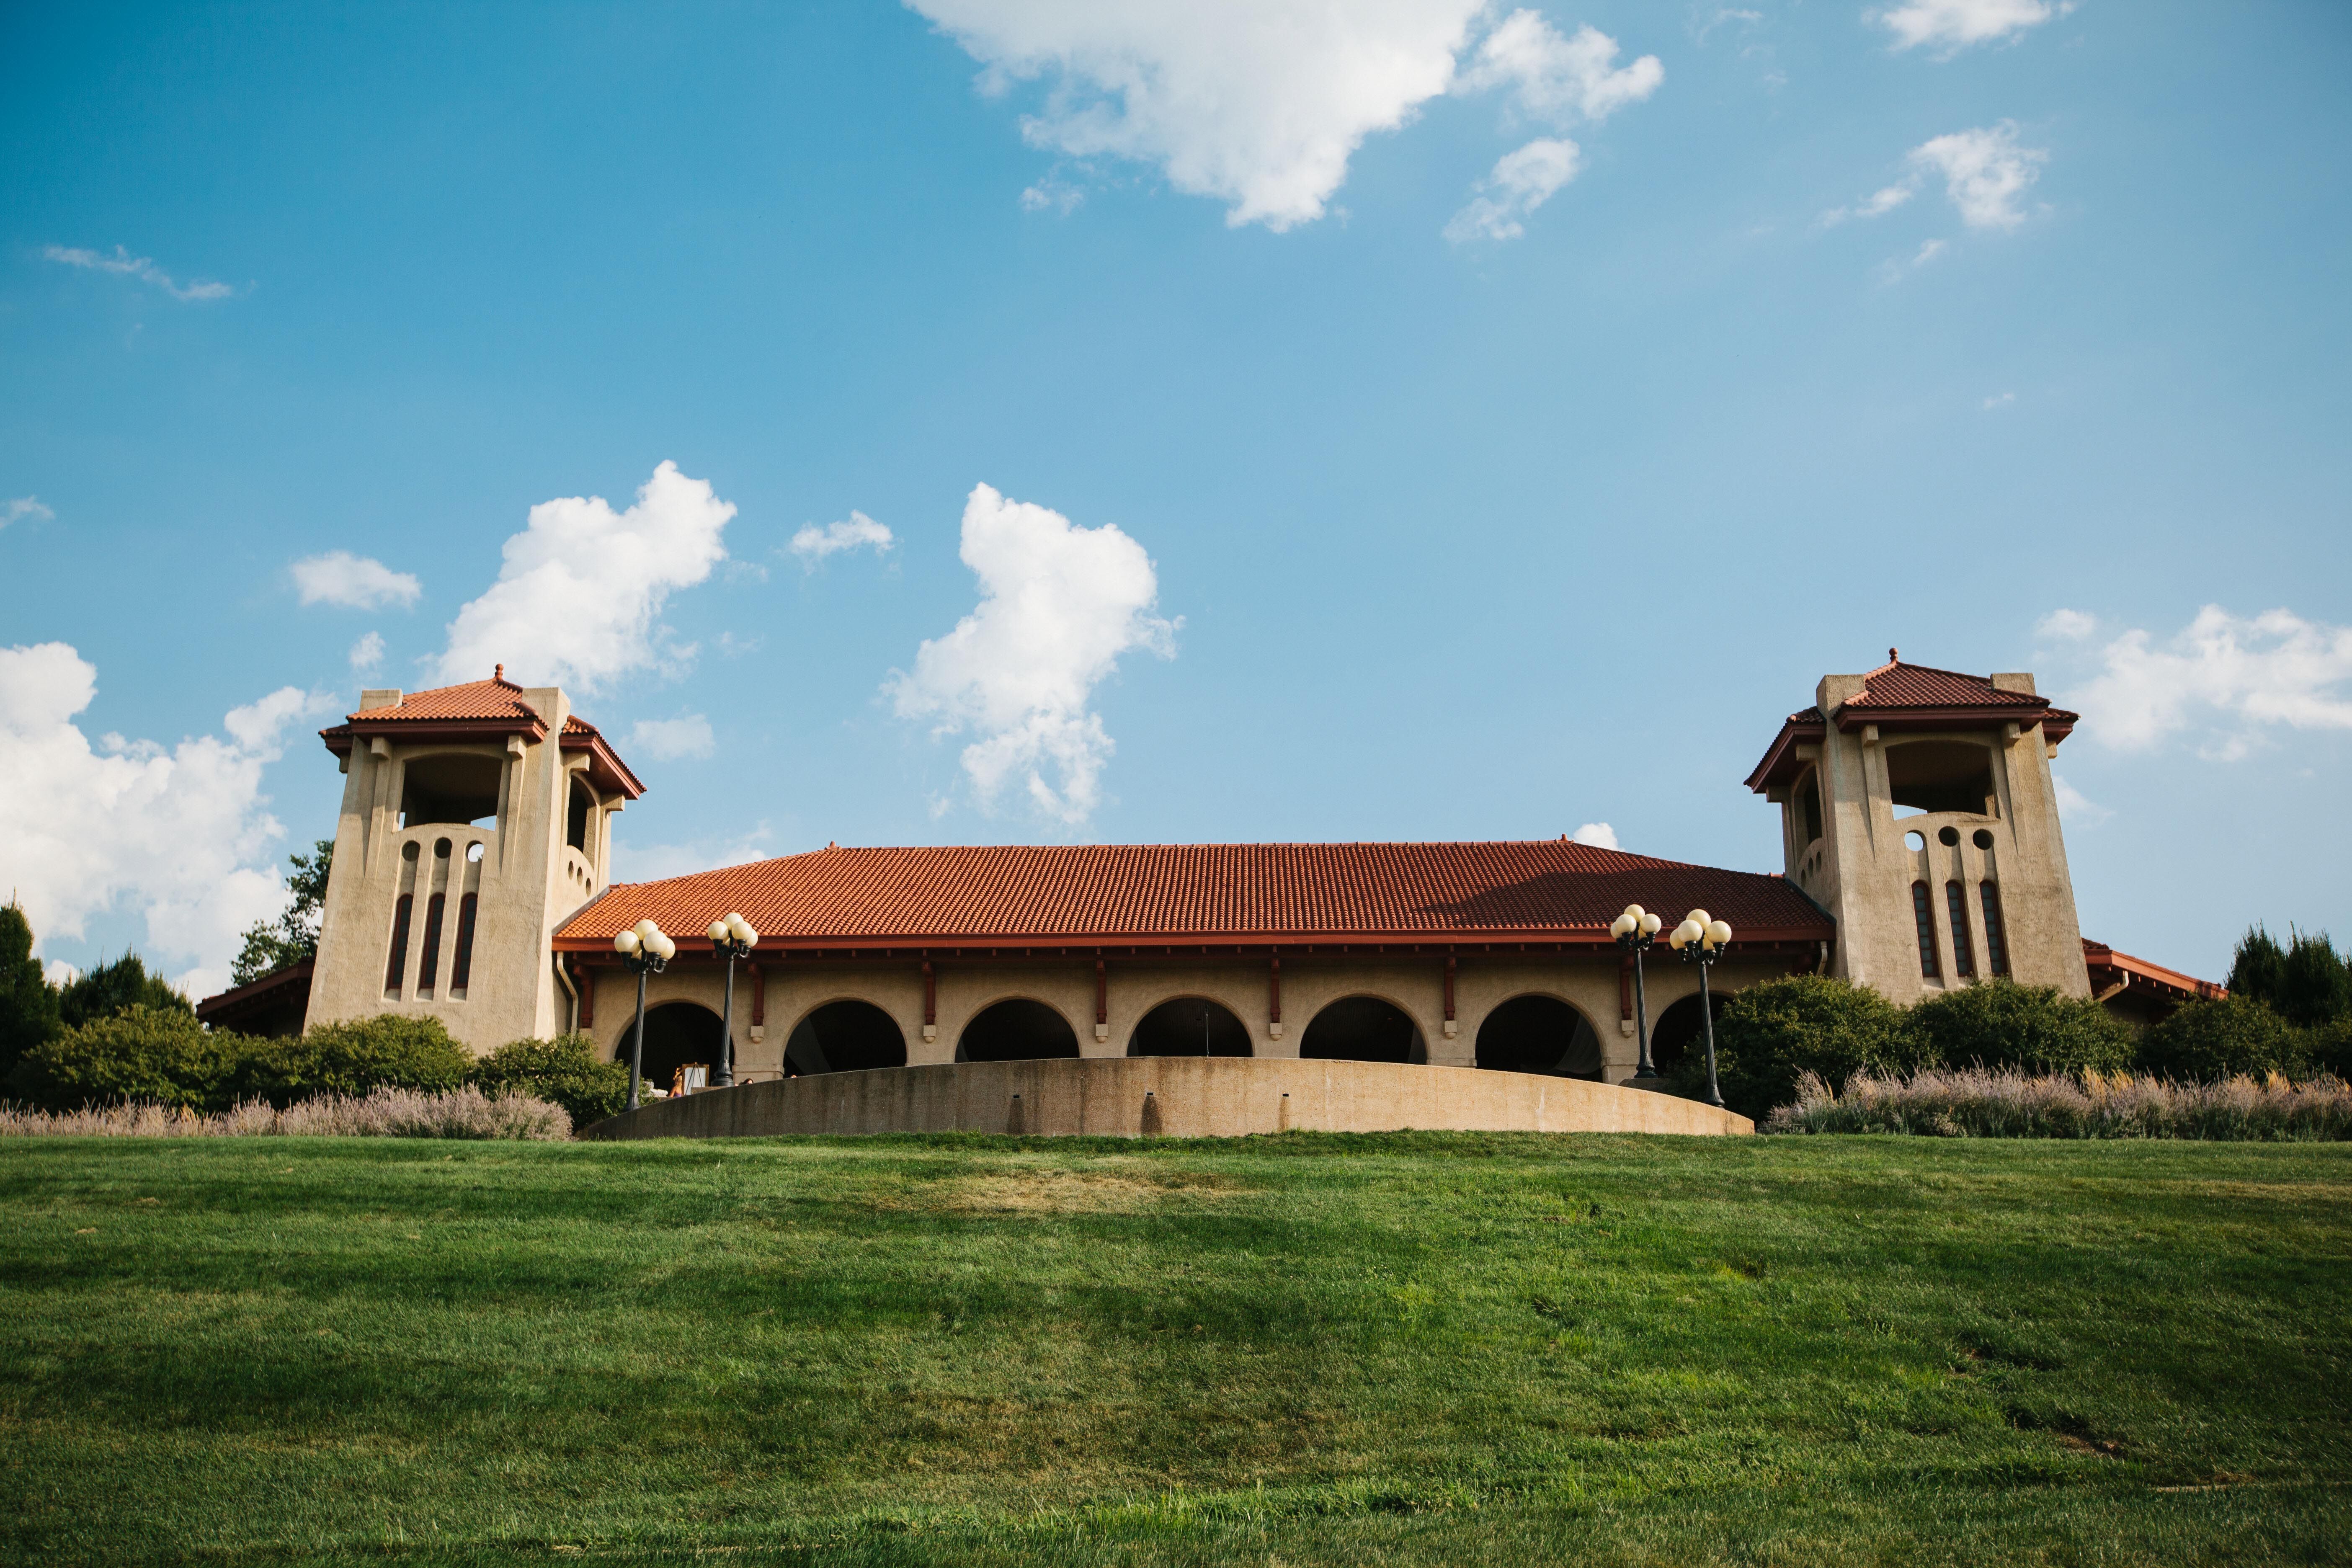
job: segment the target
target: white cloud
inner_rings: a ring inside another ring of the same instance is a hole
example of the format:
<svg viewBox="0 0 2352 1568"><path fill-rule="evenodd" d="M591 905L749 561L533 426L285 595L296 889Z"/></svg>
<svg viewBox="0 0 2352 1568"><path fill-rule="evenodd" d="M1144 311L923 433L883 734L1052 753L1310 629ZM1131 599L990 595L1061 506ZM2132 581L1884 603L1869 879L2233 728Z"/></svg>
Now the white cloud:
<svg viewBox="0 0 2352 1568"><path fill-rule="evenodd" d="M671 592L704 582L725 554L721 534L737 508L715 497L710 483L687 478L667 460L660 464L627 510L616 513L602 497L554 499L530 508L526 530L506 540L499 578L484 595L464 605L448 629L448 647L437 663L440 679L483 679L500 662L512 678L528 683L554 682L592 693L624 675L665 660L681 663L692 658L692 647L674 647L658 617Z"/></svg>
<svg viewBox="0 0 2352 1568"><path fill-rule="evenodd" d="M1563 139L1538 139L1499 159L1490 175L1475 188L1479 193L1451 219L1443 233L1448 241L1458 244L1478 239L1503 240L1520 237L1524 232L1522 221L1576 175L1581 158L1576 142Z"/></svg>
<svg viewBox="0 0 2352 1568"><path fill-rule="evenodd" d="M1906 0L1902 4L1868 16L1895 35L1893 47L1898 51L1922 46L1937 46L1948 54L1970 45L1994 40L2040 25L2070 8L2072 5L2053 5L2045 0Z"/></svg>
<svg viewBox="0 0 2352 1568"><path fill-rule="evenodd" d="M2080 826L2095 827L2111 819L2115 814L2112 809L2097 805L2085 797L2067 780L2053 772L2053 782L2059 811L2063 821Z"/></svg>
<svg viewBox="0 0 2352 1568"><path fill-rule="evenodd" d="M1824 212L1819 221L1824 226L1832 226L1852 218L1866 219L1881 216L1909 201L1916 193L1916 184L1905 183L1887 186L1849 207L1833 208Z"/></svg>
<svg viewBox="0 0 2352 1568"><path fill-rule="evenodd" d="M263 768L279 756L285 726L331 706L327 699L286 687L225 716L226 739L210 735L182 740L175 748L106 735L95 748L73 720L95 697L97 671L68 644L0 648L0 882L15 890L41 940L82 939L90 917L124 907L143 916L150 956L194 965L176 980L196 996L223 987L245 927L282 910L286 894L268 851L283 832L259 789Z"/></svg>
<svg viewBox="0 0 2352 1568"><path fill-rule="evenodd" d="M27 517L44 521L54 521L55 514L52 509L40 501L37 496L29 495L0 502L0 529Z"/></svg>
<svg viewBox="0 0 2352 1568"><path fill-rule="evenodd" d="M814 524L804 525L792 538L789 548L811 571L826 557L837 552L869 546L878 553L887 553L897 542L890 529L853 509L849 520L833 522L821 530Z"/></svg>
<svg viewBox="0 0 2352 1568"><path fill-rule="evenodd" d="M705 715L688 714L673 720L640 720L633 726L631 747L660 761L685 758L707 758L712 754L715 743L712 727Z"/></svg>
<svg viewBox="0 0 2352 1568"><path fill-rule="evenodd" d="M2260 728L2281 725L2298 730L2352 730L2352 628L2309 622L2282 608L2241 620L2217 605L2207 605L2182 632L2159 643L2144 630L2127 630L2098 650L2103 672L2084 683L2066 705L2081 709L2090 733L2122 750L2147 750L2169 735L2195 727L2203 732L2200 752L2212 760L2233 760L2247 753ZM2065 636L2079 625L2087 636L2088 619L2062 610L2042 623Z"/></svg>
<svg viewBox="0 0 2352 1568"><path fill-rule="evenodd" d="M1648 98L1663 81L1663 67L1655 56L1644 56L1621 68L1612 65L1621 47L1616 41L1589 26L1580 26L1574 36L1563 38L1538 12L1523 9L1512 13L1486 37L1455 83L1455 90L1470 93L1501 86L1511 89L1515 108L1531 117L1564 125L1578 117L1597 122L1622 107Z"/></svg>
<svg viewBox="0 0 2352 1568"><path fill-rule="evenodd" d="M900 717L932 720L937 732L973 733L961 761L982 804L992 802L1006 781L1019 775L1036 808L1068 824L1083 822L1098 802L1100 773L1115 745L1088 704L1094 687L1115 671L1118 656L1137 647L1171 658L1180 624L1154 616L1158 586L1153 564L1141 545L1112 524L1086 530L1045 507L1010 500L982 483L970 494L962 520L961 557L981 580L982 602L946 636L921 644L911 674L895 671L886 687Z"/></svg>
<svg viewBox="0 0 2352 1568"><path fill-rule="evenodd" d="M2081 642L2094 635L2099 626L2095 616L2086 612L2063 607L2049 613L2035 625L2034 633L2039 637Z"/></svg>
<svg viewBox="0 0 2352 1568"><path fill-rule="evenodd" d="M373 609L391 602L413 606L421 594L421 584L415 574L394 572L377 560L340 550L294 562L290 568L303 605L323 603L350 608Z"/></svg>
<svg viewBox="0 0 2352 1568"><path fill-rule="evenodd" d="M1030 212L1053 211L1066 216L1081 205L1086 198L1085 189L1053 176L1024 188L1019 199L1023 210Z"/></svg>
<svg viewBox="0 0 2352 1568"><path fill-rule="evenodd" d="M2048 160L2047 151L2019 147L2015 123L2005 121L1995 126L1937 136L1916 149L1907 157L1919 172L1941 174L1948 195L1965 224L1971 227L2014 228L2025 219L2015 202L2039 177L2039 165Z"/></svg>
<svg viewBox="0 0 2352 1568"><path fill-rule="evenodd" d="M1579 826L1570 837L1573 842L1613 850L1621 847L1612 826L1605 822L1585 823Z"/></svg>
<svg viewBox="0 0 2352 1568"><path fill-rule="evenodd" d="M355 673L363 674L373 671L381 665L385 649L384 640L379 633L371 631L357 640L350 649L349 661L352 668Z"/></svg>
<svg viewBox="0 0 2352 1568"><path fill-rule="evenodd" d="M176 299L188 301L205 301L230 297L235 290L222 282L192 279L185 287L178 284L150 258L131 257L124 247L118 246L111 256L92 249L50 246L44 248L45 258L74 267L132 278L159 288Z"/></svg>
<svg viewBox="0 0 2352 1568"><path fill-rule="evenodd" d="M1981 406L1983 410L1989 411L2013 404L2017 398L2014 391L2005 391L1998 395L1989 395L1982 400Z"/></svg>

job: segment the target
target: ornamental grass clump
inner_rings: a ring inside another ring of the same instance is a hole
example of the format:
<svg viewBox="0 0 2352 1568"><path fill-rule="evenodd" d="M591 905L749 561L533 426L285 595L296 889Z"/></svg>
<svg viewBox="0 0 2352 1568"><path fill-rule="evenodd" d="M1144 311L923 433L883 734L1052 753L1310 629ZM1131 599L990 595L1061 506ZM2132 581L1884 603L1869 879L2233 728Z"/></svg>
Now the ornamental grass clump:
<svg viewBox="0 0 2352 1568"><path fill-rule="evenodd" d="M1925 1068L1902 1078L1855 1074L1839 1092L1812 1072L1801 1075L1795 1102L1776 1109L1763 1123L1766 1131L1810 1133L1877 1132L1948 1137L2114 1138L2315 1142L2352 1140L2352 1087L2331 1076L2296 1084L2275 1073L2259 1079L2242 1075L2213 1083L2181 1082L2135 1073L2030 1074L2012 1068Z"/></svg>
<svg viewBox="0 0 2352 1568"><path fill-rule="evenodd" d="M0 1106L0 1136L217 1137L222 1136L366 1136L449 1139L561 1141L572 1136L572 1118L562 1107L525 1095L486 1096L477 1089L467 1087L441 1092L383 1087L362 1096L324 1094L279 1109L257 1098L211 1114L151 1101L123 1102L55 1112Z"/></svg>

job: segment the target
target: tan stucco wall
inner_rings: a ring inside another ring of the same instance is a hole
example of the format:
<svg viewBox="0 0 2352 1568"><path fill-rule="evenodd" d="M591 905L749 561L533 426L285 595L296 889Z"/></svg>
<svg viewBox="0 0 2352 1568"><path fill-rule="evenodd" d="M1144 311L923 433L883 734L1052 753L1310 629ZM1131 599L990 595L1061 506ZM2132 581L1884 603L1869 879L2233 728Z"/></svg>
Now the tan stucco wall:
<svg viewBox="0 0 2352 1568"><path fill-rule="evenodd" d="M1557 997L1580 1011L1601 1039L1605 1078L1614 1083L1633 1077L1639 1056L1633 1023L1620 1020L1619 964L1615 959L1477 956L1456 960L1454 1034L1444 1028L1444 959L1419 955L1401 958L1293 957L1283 960L1280 1034L1269 1016L1269 966L1263 959L1179 963L1112 961L1106 969L1108 1024L1099 1040L1095 1027L1095 974L1091 963L936 963L937 1025L932 1039L923 1037L923 980L919 963L803 967L799 961L765 962L764 1024L753 1037L751 981L739 964L734 1005L736 1076L740 1083L782 1076L785 1046L797 1022L822 1005L845 998L867 1001L891 1016L906 1039L909 1066L951 1063L964 1026L998 1000L1027 997L1055 1007L1072 1026L1083 1058L1125 1058L1134 1029L1155 1006L1177 997L1207 996L1228 1007L1249 1031L1257 1059L1297 1059L1305 1027L1324 1006L1345 997L1370 994L1391 1002L1416 1023L1431 1066L1473 1067L1479 1027L1495 1007L1530 993ZM636 977L615 964L593 970L593 1035L602 1057L624 1060L636 1005ZM722 1012L724 970L711 963L679 963L646 980L647 1008L682 1000ZM1659 947L1645 965L1649 1016L1653 1025L1668 1005L1698 991L1697 972ZM1733 957L1718 962L1710 984L1726 993L1790 971L1786 959Z"/></svg>
<svg viewBox="0 0 2352 1568"><path fill-rule="evenodd" d="M975 1063L826 1074L678 1097L595 1125L585 1136L608 1139L957 1131L1043 1134L1229 1136L1297 1130L1372 1131L1412 1129L1721 1135L1752 1133L1748 1120L1700 1103L1644 1090L1527 1074L1370 1063L1186 1058L1097 1059Z"/></svg>
<svg viewBox="0 0 2352 1568"><path fill-rule="evenodd" d="M560 1033L569 1016L569 1003L554 976L549 944L557 926L606 884L613 800L590 814L586 856L565 844L570 777L576 769L558 742L570 707L562 690L549 687L521 692L547 726L546 739L408 742L382 738L355 743L350 757L306 1026L387 1013L434 1017L478 1055L511 1039ZM398 825L405 766L416 759L452 754L496 757L502 766L499 815L488 825ZM446 839L451 847L435 995L418 994L436 845ZM467 889L466 855L476 843L483 848L469 985L462 998L451 994L460 896ZM404 890L414 895L406 965L395 995L384 984L396 901ZM415 863L403 858L409 843L419 846Z"/></svg>
<svg viewBox="0 0 2352 1568"><path fill-rule="evenodd" d="M2039 724L2026 729L1903 733L1878 737L1831 728L1819 746L1800 745L1797 755L1813 765L1822 783L1822 838L1801 845L1797 804L1804 781L1771 795L1781 806L1787 875L1837 919L1838 937L1832 973L1873 987L1902 1005L1971 982L1957 976L1946 883L1958 879L1964 887L1978 979L1990 973L1978 885L1989 879L1998 883L2012 977L2023 984L2051 985L2077 997L2091 994L2044 737ZM1895 816L1888 785L1887 753L1891 747L1932 741L1983 746L1990 754L1999 815L1951 812ZM1929 886L1939 952L1937 978L1921 976L1912 887L1919 879ZM1860 688L1861 676L1825 678L1818 693L1824 712ZM1941 846L1937 834L1948 826L1958 831L1958 846ZM1972 838L1980 828L1994 837L1990 849L1978 849ZM1907 847L1912 832L1923 837L1924 850Z"/></svg>

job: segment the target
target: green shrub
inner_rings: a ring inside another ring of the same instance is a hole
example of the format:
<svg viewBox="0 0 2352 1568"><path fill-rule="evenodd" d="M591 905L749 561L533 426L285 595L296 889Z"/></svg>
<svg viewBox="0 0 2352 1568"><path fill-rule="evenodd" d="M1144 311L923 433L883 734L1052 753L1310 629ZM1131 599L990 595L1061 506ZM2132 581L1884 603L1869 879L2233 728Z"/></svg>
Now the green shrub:
<svg viewBox="0 0 2352 1568"><path fill-rule="evenodd" d="M1921 1064L1958 1068L2016 1067L2033 1072L2112 1071L2130 1066L2137 1041L2133 1030L2092 999L2066 997L2053 987L2022 985L2006 979L1993 979L1929 996L1909 1008L1904 1020Z"/></svg>
<svg viewBox="0 0 2352 1568"><path fill-rule="evenodd" d="M2302 1044L2303 1065L2309 1072L2329 1074L2342 1080L2352 1081L2352 1017L2347 1016L2306 1030Z"/></svg>
<svg viewBox="0 0 2352 1568"><path fill-rule="evenodd" d="M1857 1072L1893 1073L1916 1067L1916 1046L1904 1028L1903 1011L1874 990L1827 976L1805 975L1769 979L1732 994L1723 1005L1716 1025L1719 1079L1727 1103L1743 1114L1759 1118L1794 1099L1800 1075L1811 1071L1835 1088ZM1692 1073L1704 1088L1703 1046L1693 1050L1678 1080Z"/></svg>
<svg viewBox="0 0 2352 1568"><path fill-rule="evenodd" d="M142 960L135 953L127 952L112 963L100 963L77 976L63 987L59 998L62 1023L69 1028L112 1016L131 1006L184 1012L193 1022L194 1007L189 999L160 977L148 975Z"/></svg>
<svg viewBox="0 0 2352 1568"><path fill-rule="evenodd" d="M134 1005L62 1033L31 1048L12 1074L9 1087L15 1096L48 1110L62 1110L132 1100L205 1110L224 1109L228 1101L228 1086L247 1040L234 1035L202 1030L191 1012Z"/></svg>
<svg viewBox="0 0 2352 1568"><path fill-rule="evenodd" d="M582 1128L620 1113L627 1103L628 1072L623 1064L597 1059L589 1037L576 1034L551 1039L518 1039L499 1047L473 1065L469 1080L491 1095L523 1093L557 1104L571 1115L574 1128Z"/></svg>
<svg viewBox="0 0 2352 1568"><path fill-rule="evenodd" d="M2210 1082L2238 1075L2260 1075L2274 1071L2292 1073L2301 1067L2298 1035L2285 1020L2261 1001L2233 995L2219 1000L2192 1002L2147 1032L2140 1043L2139 1066L2179 1080Z"/></svg>
<svg viewBox="0 0 2352 1568"><path fill-rule="evenodd" d="M253 1040L240 1055L230 1088L234 1100L257 1099L280 1108L322 1092L361 1097L382 1086L435 1091L455 1089L466 1082L473 1059L436 1019L387 1015L315 1026L298 1038Z"/></svg>

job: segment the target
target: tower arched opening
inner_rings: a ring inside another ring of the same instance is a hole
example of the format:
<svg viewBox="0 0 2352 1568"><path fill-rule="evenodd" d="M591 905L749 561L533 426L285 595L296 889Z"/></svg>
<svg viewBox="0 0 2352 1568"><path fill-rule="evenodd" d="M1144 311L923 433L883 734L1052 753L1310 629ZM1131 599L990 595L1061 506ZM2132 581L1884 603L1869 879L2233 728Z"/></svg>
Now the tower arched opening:
<svg viewBox="0 0 2352 1568"><path fill-rule="evenodd" d="M1492 1009L1479 1029L1475 1044L1475 1065L1482 1068L1601 1080L1604 1073L1601 1040L1591 1022L1574 1006L1554 996L1527 994L1511 999Z"/></svg>
<svg viewBox="0 0 2352 1568"><path fill-rule="evenodd" d="M404 829L425 824L472 826L496 817L503 775L503 760L491 754L461 752L427 755L411 759L403 765L401 790L401 826Z"/></svg>
<svg viewBox="0 0 2352 1568"><path fill-rule="evenodd" d="M1986 744L1965 742L1919 741L1888 744L1885 749L1890 799L1897 812L1961 813L1991 816L1998 815L1992 772L1992 752Z"/></svg>
<svg viewBox="0 0 2352 1568"><path fill-rule="evenodd" d="M677 1001L649 1006L644 1016L645 1029L640 1068L643 1083L667 1092L672 1089L680 1068L690 1065L710 1066L717 1061L724 1034L721 1016L698 1003ZM614 1058L625 1067L629 1060L636 1024L634 1016L616 1040Z"/></svg>
<svg viewBox="0 0 2352 1568"><path fill-rule="evenodd" d="M903 1031L888 1013L872 1003L857 999L842 999L816 1007L796 1025L787 1041L784 1066L788 1076L904 1067L908 1058Z"/></svg>
<svg viewBox="0 0 2352 1568"><path fill-rule="evenodd" d="M1301 1037L1301 1058L1396 1063L1426 1062L1426 1045L1420 1030L1408 1015L1392 1004L1377 996L1355 995L1331 1002L1317 1014Z"/></svg>
<svg viewBox="0 0 2352 1568"><path fill-rule="evenodd" d="M992 1061L1076 1058L1080 1055L1076 1035L1060 1013L1046 1004L1027 998L1013 998L994 1003L975 1016L963 1030L957 1047L958 1061Z"/></svg>
<svg viewBox="0 0 2352 1568"><path fill-rule="evenodd" d="M1155 1005L1136 1026L1127 1052L1131 1057L1251 1057L1254 1053L1248 1029L1232 1011L1208 997L1175 997Z"/></svg>

